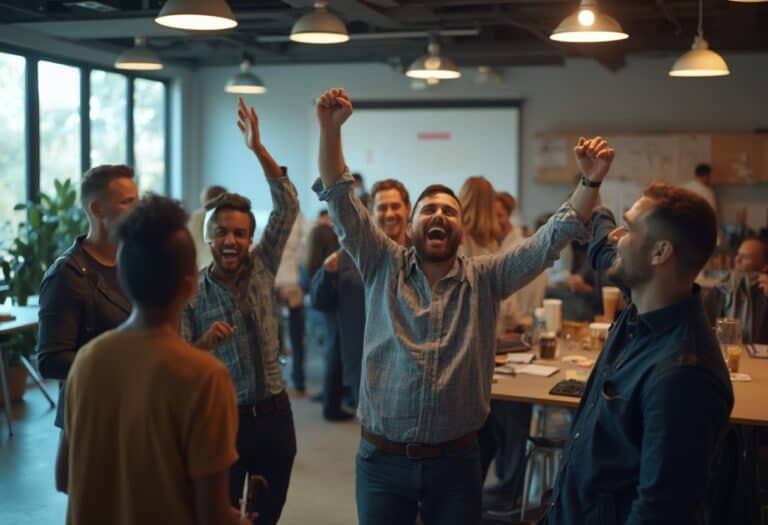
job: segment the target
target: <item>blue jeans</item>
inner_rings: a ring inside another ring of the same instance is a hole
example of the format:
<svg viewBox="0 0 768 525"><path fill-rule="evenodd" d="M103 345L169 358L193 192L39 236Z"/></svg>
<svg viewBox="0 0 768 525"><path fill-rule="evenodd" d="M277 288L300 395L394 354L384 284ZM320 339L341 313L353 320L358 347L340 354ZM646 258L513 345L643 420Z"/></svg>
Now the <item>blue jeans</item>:
<svg viewBox="0 0 768 525"><path fill-rule="evenodd" d="M356 494L359 525L413 525L416 516L419 511L424 525L478 525L481 520L481 494L482 484L479 446L475 443L453 454L431 459L411 460L405 456L393 455L382 452L362 438L356 459Z"/></svg>

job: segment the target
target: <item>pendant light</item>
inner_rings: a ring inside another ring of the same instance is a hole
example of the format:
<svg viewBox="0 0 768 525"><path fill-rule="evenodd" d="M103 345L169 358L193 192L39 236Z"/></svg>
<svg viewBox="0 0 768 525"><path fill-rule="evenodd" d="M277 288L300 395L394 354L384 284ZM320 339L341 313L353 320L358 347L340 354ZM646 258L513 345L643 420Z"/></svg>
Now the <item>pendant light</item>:
<svg viewBox="0 0 768 525"><path fill-rule="evenodd" d="M143 36L139 36L134 39L135 44L134 47L127 49L120 54L116 60L115 65L116 69L129 70L140 70L144 71L153 70L161 70L164 66L159 58L147 45L147 38Z"/></svg>
<svg viewBox="0 0 768 525"><path fill-rule="evenodd" d="M249 55L244 54L240 66L240 72L236 74L230 79L225 87L226 93L243 94L264 94L267 90L260 78L251 72L252 60Z"/></svg>
<svg viewBox="0 0 768 525"><path fill-rule="evenodd" d="M730 74L729 69L724 59L717 53L709 49L708 42L704 39L703 32L703 1L699 0L699 13L698 32L693 41L692 49L677 59L669 72L669 76L676 77L709 77L726 76Z"/></svg>
<svg viewBox="0 0 768 525"><path fill-rule="evenodd" d="M429 36L428 53L418 58L411 64L406 72L406 76L411 78L444 80L460 78L461 73L451 59L441 54L441 48L434 33Z"/></svg>
<svg viewBox="0 0 768 525"><path fill-rule="evenodd" d="M350 38L345 24L339 17L327 10L327 2L323 1L315 2L313 11L304 15L296 21L292 28L290 36L290 40L296 42L310 44L335 44L347 42Z"/></svg>
<svg viewBox="0 0 768 525"><path fill-rule="evenodd" d="M228 29L237 26L237 22L231 9L226 0L167 0L154 22L172 28L195 31L208 31Z"/></svg>
<svg viewBox="0 0 768 525"><path fill-rule="evenodd" d="M615 19L603 13L598 10L597 0L581 0L578 12L567 17L560 23L550 36L551 40L570 43L591 43L617 41L627 39L629 36Z"/></svg>

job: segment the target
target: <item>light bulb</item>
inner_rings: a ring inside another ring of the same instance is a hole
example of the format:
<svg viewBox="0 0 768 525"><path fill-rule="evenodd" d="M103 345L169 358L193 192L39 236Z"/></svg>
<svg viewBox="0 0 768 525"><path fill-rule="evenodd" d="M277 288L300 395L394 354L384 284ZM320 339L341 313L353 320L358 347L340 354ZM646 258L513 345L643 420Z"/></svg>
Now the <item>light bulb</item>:
<svg viewBox="0 0 768 525"><path fill-rule="evenodd" d="M595 16L594 12L590 9L581 9L578 14L578 20L580 24L585 27L590 27L594 24L595 20Z"/></svg>

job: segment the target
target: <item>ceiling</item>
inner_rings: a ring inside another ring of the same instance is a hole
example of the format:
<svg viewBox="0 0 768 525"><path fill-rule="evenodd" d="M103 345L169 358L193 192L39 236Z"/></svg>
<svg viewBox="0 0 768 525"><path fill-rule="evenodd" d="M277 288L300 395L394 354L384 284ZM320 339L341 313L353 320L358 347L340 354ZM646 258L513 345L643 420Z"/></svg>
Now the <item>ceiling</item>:
<svg viewBox="0 0 768 525"><path fill-rule="evenodd" d="M457 34L442 36L444 51L461 67L486 66L561 65L567 57L591 57L610 70L621 70L628 55L675 55L689 48L697 26L698 4L697 0L602 0L600 7L620 22L630 38L622 42L601 44L557 44L547 37L561 20L576 9L578 0L329 0L330 8L345 21L352 37L348 43L330 46L307 45L290 42L287 38L295 19L311 9L312 0L228 0L240 25L236 29L215 33L192 33L163 28L153 21L163 3L159 0L17 0L0 2L0 23L13 25L115 53L132 45L133 35L147 35L151 46L165 62L188 66L233 65L238 63L244 51L252 54L255 65L358 62L384 62L396 67L406 66L425 51L427 31L451 31ZM747 4L718 0L704 0L704 33L712 48L720 52L768 51L768 3Z"/></svg>

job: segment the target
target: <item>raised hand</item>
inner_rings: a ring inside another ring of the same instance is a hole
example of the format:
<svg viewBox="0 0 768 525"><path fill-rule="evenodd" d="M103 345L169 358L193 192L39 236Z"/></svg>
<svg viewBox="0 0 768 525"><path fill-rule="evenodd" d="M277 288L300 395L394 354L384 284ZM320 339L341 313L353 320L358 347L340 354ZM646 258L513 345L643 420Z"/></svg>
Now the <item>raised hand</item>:
<svg viewBox="0 0 768 525"><path fill-rule="evenodd" d="M616 153L603 138L599 136L591 139L580 137L578 143L574 149L577 164L582 174L594 182L601 182L606 176Z"/></svg>
<svg viewBox="0 0 768 525"><path fill-rule="evenodd" d="M340 128L353 112L353 107L348 95L343 88L334 88L327 91L320 96L317 102L317 116L321 127L326 129L335 128Z"/></svg>
<svg viewBox="0 0 768 525"><path fill-rule="evenodd" d="M255 152L261 147L259 124L258 117L253 107L248 108L245 103L242 97L238 97L238 120L237 125L243 135L246 146L250 149Z"/></svg>

